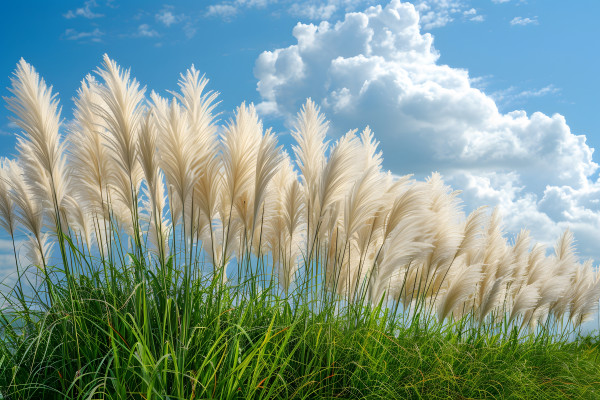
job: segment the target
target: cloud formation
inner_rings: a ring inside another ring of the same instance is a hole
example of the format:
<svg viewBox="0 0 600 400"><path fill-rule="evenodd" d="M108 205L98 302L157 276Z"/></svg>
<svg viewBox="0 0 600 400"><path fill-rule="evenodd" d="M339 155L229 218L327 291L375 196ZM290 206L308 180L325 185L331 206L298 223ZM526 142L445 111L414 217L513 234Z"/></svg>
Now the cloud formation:
<svg viewBox="0 0 600 400"><path fill-rule="evenodd" d="M441 171L454 186L464 190L464 199L471 208L483 204L498 205L504 213L507 230L517 231L522 227L529 228L538 240L550 242L555 239L563 228L571 227L578 237L582 254L600 259L600 254L590 242L600 236L600 204L594 200L600 198L600 183L597 179L598 166L592 159L593 150L587 145L585 135L573 135L562 114L546 115L539 112L528 115L523 111L501 113L492 97L472 86L468 71L438 64L439 54L433 46L433 35L421 32L422 19L414 5L394 0L385 7L375 6L361 12L347 13L342 21L335 23L297 24L292 33L298 43L288 47L263 52L256 61L255 72L262 101L258 106L260 112L291 119L308 96L319 103L337 131L333 135L369 124L381 141L387 167L397 174L415 173L423 177L435 170Z"/></svg>

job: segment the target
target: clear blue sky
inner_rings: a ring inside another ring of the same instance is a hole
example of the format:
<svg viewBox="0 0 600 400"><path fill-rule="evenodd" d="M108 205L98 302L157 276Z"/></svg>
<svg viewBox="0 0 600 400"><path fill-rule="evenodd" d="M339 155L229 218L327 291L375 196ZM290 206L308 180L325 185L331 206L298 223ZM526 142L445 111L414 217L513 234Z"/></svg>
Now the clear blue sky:
<svg viewBox="0 0 600 400"><path fill-rule="evenodd" d="M438 169L454 187L462 190L468 209L483 204L499 205L504 213L508 232L515 232L525 225L540 241L549 242L568 226L576 232L582 256L600 259L597 243L600 236L600 186L597 169L598 155L590 156L592 148L600 148L600 123L596 117L600 87L598 50L600 2L593 0L570 2L547 0L437 0L405 2L329 0L325 1L229 0L217 2L181 1L26 1L3 1L0 28L0 92L7 97L10 76L21 56L31 63L59 94L65 119L72 118L72 99L82 79L99 65L104 52L124 66L147 88L162 93L175 88L180 73L193 64L211 80L210 88L220 92L222 120L244 100L258 104L267 124L284 133L297 106L310 96L322 105L336 132L371 125L382 142L387 167L397 174L416 172L420 178ZM9 122L7 109L0 108L0 156L14 155L14 128ZM398 37L391 46L371 51L387 31ZM297 47L298 37L311 37L313 48ZM329 27L309 28L298 23L319 25L322 20L330 21ZM433 47L414 43L427 43L428 33L433 34ZM350 99L362 109L351 108L344 99ZM370 21L368 28L355 21ZM523 109L527 114L509 112Z"/></svg>

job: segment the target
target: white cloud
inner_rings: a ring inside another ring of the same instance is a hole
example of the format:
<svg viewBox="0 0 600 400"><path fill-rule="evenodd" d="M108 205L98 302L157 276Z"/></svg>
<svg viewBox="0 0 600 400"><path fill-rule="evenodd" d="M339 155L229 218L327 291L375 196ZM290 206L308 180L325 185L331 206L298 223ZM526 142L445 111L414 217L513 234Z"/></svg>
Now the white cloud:
<svg viewBox="0 0 600 400"><path fill-rule="evenodd" d="M286 0L230 0L207 6L205 16L218 17L228 20L248 9L258 9L267 7L268 5L277 4L277 7L271 10L275 13L285 11L292 15L305 19L314 20L328 19L342 11L347 12L353 11L358 7L363 7L364 5L374 3L376 0L304 0L300 1Z"/></svg>
<svg viewBox="0 0 600 400"><path fill-rule="evenodd" d="M182 13L176 13L174 7L169 5L165 5L161 10L154 15L156 21L168 28L174 25L180 25L183 32L188 39L192 38L196 34L196 29L191 17Z"/></svg>
<svg viewBox="0 0 600 400"><path fill-rule="evenodd" d="M298 16L303 17L314 20L321 19L329 19L337 10L337 6L334 2L330 1L328 3L310 4L294 3L290 8L290 13Z"/></svg>
<svg viewBox="0 0 600 400"><path fill-rule="evenodd" d="M476 9L474 8L470 8L470 9L463 11L463 16L467 19L474 22L483 22L484 20L484 16L478 14Z"/></svg>
<svg viewBox="0 0 600 400"><path fill-rule="evenodd" d="M183 30L185 34L188 39L192 38L195 34L196 32L196 28L193 24L192 22L188 22L183 26Z"/></svg>
<svg viewBox="0 0 600 400"><path fill-rule="evenodd" d="M0 290L5 290L6 288L1 285L6 285L11 288L17 281L17 271L15 263L15 256L14 254L12 240L8 239L0 239ZM15 246L19 260L21 271L19 272L23 273L28 270L27 276L25 279L29 279L33 281L36 277L30 272L35 272L26 268L29 263L27 259L24 256L24 252L20 250L24 242L20 240L15 240ZM3 233L3 237L8 236Z"/></svg>
<svg viewBox="0 0 600 400"><path fill-rule="evenodd" d="M63 16L68 19L76 18L76 17L80 16L84 18L92 19L96 18L103 17L103 14L98 13L94 13L92 10L93 7L97 7L97 4L95 0L89 0L85 2L83 7L74 10L70 10L65 14Z"/></svg>
<svg viewBox="0 0 600 400"><path fill-rule="evenodd" d="M560 92L560 89L551 84L539 89L528 89L519 91L516 87L512 86L508 88L490 93L490 95L496 102L496 103L505 107L511 105L518 103L519 100L556 94Z"/></svg>
<svg viewBox="0 0 600 400"><path fill-rule="evenodd" d="M95 42L101 42L101 37L105 34L98 27L92 31L85 32L80 32L74 29L66 29L63 36L66 40L71 40L82 41L89 40Z"/></svg>
<svg viewBox="0 0 600 400"><path fill-rule="evenodd" d="M137 34L136 32L135 36L140 37L145 37L150 38L159 36L158 32L151 28L149 24L142 24L138 26Z"/></svg>
<svg viewBox="0 0 600 400"><path fill-rule="evenodd" d="M209 16L215 16L223 18L228 18L233 16L237 14L238 8L231 4L218 4L214 5L210 5L207 10L206 15Z"/></svg>
<svg viewBox="0 0 600 400"><path fill-rule="evenodd" d="M179 22L183 21L184 17L185 16L181 15L173 14L172 9L174 8L171 6L165 6L155 15L155 19L163 24L167 27L169 27L174 24L178 24Z"/></svg>
<svg viewBox="0 0 600 400"><path fill-rule="evenodd" d="M462 0L421 0L415 4L415 6L420 15L420 22L423 29L428 30L441 27L446 25L454 20L454 15L467 11L465 5Z"/></svg>
<svg viewBox="0 0 600 400"><path fill-rule="evenodd" d="M509 2L511 0L492 0L493 3L500 4Z"/></svg>
<svg viewBox="0 0 600 400"><path fill-rule="evenodd" d="M510 25L513 25L524 26L532 24L537 25L538 21L537 16L535 16L532 18L527 17L523 17L517 16L519 17L515 17L510 21Z"/></svg>
<svg viewBox="0 0 600 400"><path fill-rule="evenodd" d="M439 53L434 49L432 34L420 32L420 15L413 5L395 0L388 5L371 7L363 12L348 13L342 21L335 23L297 24L292 33L297 42L289 47L263 52L256 61L255 72L262 101L257 107L261 113L281 116L289 122L308 96L319 102L331 122L334 136L351 129L370 125L381 142L386 167L398 174L415 173L422 177L438 169L456 188L464 190L464 199L470 208L483 204L498 205L504 213L507 227L514 232L526 225L540 241L552 241L563 228L571 227L578 237L582 254L600 259L600 249L592 245L592 239L600 236L600 205L592 200L600 197L600 181L593 181L599 166L592 159L593 150L587 145L585 135L573 135L562 114L547 115L537 112L530 115L523 111L500 112L494 99L472 85L467 71L438 63ZM540 96L558 91L551 85L541 89L517 92L513 90L513 97Z"/></svg>

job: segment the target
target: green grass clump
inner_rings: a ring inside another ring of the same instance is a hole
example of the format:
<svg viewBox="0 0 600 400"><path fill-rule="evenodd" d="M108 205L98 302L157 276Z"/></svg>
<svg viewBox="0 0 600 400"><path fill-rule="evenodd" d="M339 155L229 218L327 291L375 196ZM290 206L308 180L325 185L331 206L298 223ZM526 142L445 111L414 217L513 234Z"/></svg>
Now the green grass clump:
<svg viewBox="0 0 600 400"><path fill-rule="evenodd" d="M52 307L37 309L32 305L43 306L44 293L26 303L33 306L2 316L3 338L0 349L0 392L5 399L66 398L96 399L309 398L552 398L595 399L600 395L600 353L598 337L571 342L542 333L536 336L494 334L475 329L463 321L442 325L434 320L414 316L409 322L400 314L393 316L383 307L349 306L341 300L311 299L310 290L295 290L286 297L268 281L261 289L257 277L238 284L223 284L220 275L193 275L185 289L182 283L183 271L168 260L164 271L146 266L131 255L132 262L123 267L110 266L108 280L98 271L58 281L51 286Z"/></svg>

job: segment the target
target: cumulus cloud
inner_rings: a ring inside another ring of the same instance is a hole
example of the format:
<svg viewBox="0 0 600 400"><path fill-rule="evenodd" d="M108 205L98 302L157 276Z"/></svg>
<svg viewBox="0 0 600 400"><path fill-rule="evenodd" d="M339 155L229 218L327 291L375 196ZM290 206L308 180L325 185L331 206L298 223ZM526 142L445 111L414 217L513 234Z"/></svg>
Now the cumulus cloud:
<svg viewBox="0 0 600 400"><path fill-rule="evenodd" d="M584 135L574 135L561 114L548 115L538 112L529 115L524 111L500 112L494 99L471 84L468 71L440 64L431 33L422 33L419 11L413 5L394 0L386 6L371 7L362 12L347 13L342 21L334 23L306 24L298 23L292 31L297 43L288 47L263 52L257 60L254 71L262 101L258 106L261 113L279 116L290 121L308 96L319 103L337 131L330 132L335 136L349 129L361 128L369 124L381 141L386 167L398 174L413 173L423 177L436 170L441 171L454 186L464 191L464 198L469 208L487 204L500 206L505 216L507 228L514 232L525 226L541 241L550 241L556 238L561 230L569 226L578 234L582 254L600 259L600 254L587 240L600 236L600 207L594 200L600 193L600 182L593 179L598 169ZM553 88L539 90L539 96Z"/></svg>
<svg viewBox="0 0 600 400"><path fill-rule="evenodd" d="M514 17L510 22L510 25L524 26L532 24L537 25L538 21L537 16L532 17L534 18L516 16L518 17Z"/></svg>

